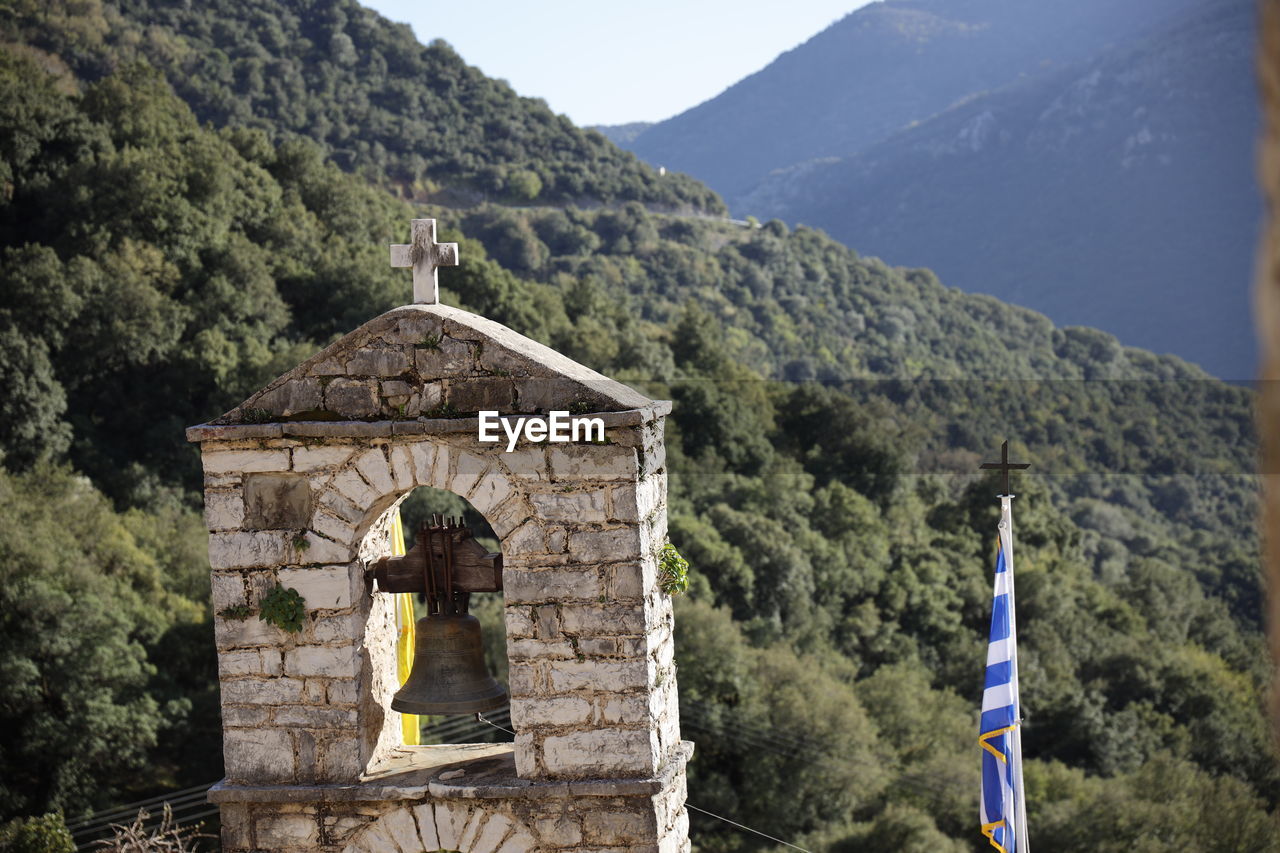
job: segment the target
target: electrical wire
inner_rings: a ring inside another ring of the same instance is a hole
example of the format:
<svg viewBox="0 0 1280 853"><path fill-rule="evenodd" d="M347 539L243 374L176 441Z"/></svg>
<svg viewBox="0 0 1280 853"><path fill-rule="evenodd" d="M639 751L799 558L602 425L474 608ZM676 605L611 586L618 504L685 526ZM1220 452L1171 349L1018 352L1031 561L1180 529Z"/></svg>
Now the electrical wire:
<svg viewBox="0 0 1280 853"><path fill-rule="evenodd" d="M688 808L736 827L791 848L803 851L803 853L812 853L806 849L732 820L700 808L691 804L686 801L684 805Z"/></svg>

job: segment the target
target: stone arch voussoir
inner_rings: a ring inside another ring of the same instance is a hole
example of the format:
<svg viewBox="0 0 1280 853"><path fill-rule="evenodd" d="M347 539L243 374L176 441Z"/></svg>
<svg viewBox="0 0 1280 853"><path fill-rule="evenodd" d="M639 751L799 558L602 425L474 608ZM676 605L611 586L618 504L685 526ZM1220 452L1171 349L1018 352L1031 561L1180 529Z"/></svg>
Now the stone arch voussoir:
<svg viewBox="0 0 1280 853"><path fill-rule="evenodd" d="M460 853L536 853L539 849L535 836L520 820L504 812L453 802L427 802L415 806L406 804L386 813L357 833L344 848L343 853L382 853L387 850L400 850L404 853L431 853L449 851Z"/></svg>

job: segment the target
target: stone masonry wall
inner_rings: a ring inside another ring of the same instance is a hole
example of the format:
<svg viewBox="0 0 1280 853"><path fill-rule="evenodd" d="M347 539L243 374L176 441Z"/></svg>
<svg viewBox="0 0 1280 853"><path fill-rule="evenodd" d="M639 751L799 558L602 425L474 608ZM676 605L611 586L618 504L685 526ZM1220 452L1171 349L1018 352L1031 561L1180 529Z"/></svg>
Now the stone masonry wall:
<svg viewBox="0 0 1280 853"><path fill-rule="evenodd" d="M339 425L310 423L208 428L232 439L208 437L202 444L225 731L224 748L228 778L248 782L316 782L351 780L397 743L399 723L387 706L395 687L390 596L369 594L363 575L368 561L385 553L387 511L417 485L446 489L464 497L486 517L502 540L508 650L518 772L525 778L652 776L678 741L670 599L658 590L656 553L665 540L665 468L660 417L635 426L611 427L604 445L533 445L509 454L466 433L394 435L395 424L383 422L384 436L314 435ZM301 634L290 635L256 619L225 616L228 607L251 605L277 583L296 589L306 598L308 618ZM356 424L365 434L378 424Z"/></svg>

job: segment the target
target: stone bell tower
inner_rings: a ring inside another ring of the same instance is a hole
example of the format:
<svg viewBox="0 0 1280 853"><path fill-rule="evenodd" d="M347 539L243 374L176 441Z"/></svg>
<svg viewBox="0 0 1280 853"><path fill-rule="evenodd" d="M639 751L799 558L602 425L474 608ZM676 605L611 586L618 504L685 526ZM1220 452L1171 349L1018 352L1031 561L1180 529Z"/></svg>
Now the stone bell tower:
<svg viewBox="0 0 1280 853"><path fill-rule="evenodd" d="M659 588L657 555L667 536L664 419L670 409L486 318L437 303L434 268L457 260L457 245L435 243L433 220L414 220L413 244L392 248L392 264L413 267L416 303L377 317L279 378L222 417L187 431L202 452L227 775L209 794L220 807L225 851L462 851L468 853L571 850L687 851L685 768L692 746L680 740L670 600ZM399 502L418 485L448 490L470 501L500 537L514 745L404 746L390 700L397 687L393 601L372 582L368 567L388 553L388 525ZM602 421L605 439L564 443L480 441L477 414L483 410L518 419L561 410ZM285 631L255 616L261 597L278 586L299 592L306 607L299 631Z"/></svg>

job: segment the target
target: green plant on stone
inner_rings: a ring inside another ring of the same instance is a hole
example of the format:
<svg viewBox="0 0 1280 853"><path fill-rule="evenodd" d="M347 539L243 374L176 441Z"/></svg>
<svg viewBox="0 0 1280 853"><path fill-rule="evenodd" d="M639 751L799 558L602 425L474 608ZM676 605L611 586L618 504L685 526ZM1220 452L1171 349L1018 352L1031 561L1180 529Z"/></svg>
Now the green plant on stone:
<svg viewBox="0 0 1280 853"><path fill-rule="evenodd" d="M269 422L274 419L274 415L269 409L261 408L249 408L242 411L241 417L242 422L248 424L260 424Z"/></svg>
<svg viewBox="0 0 1280 853"><path fill-rule="evenodd" d="M424 349L435 351L439 350L442 338L440 335L428 334L422 340L418 347Z"/></svg>
<svg viewBox="0 0 1280 853"><path fill-rule="evenodd" d="M288 632L295 633L301 631L303 619L305 615L305 601L296 589L283 587L278 584L262 597L259 604L259 619Z"/></svg>
<svg viewBox="0 0 1280 853"><path fill-rule="evenodd" d="M669 595L678 595L686 592L689 587L689 563L672 544L666 543L659 553L659 585L663 592Z"/></svg>

